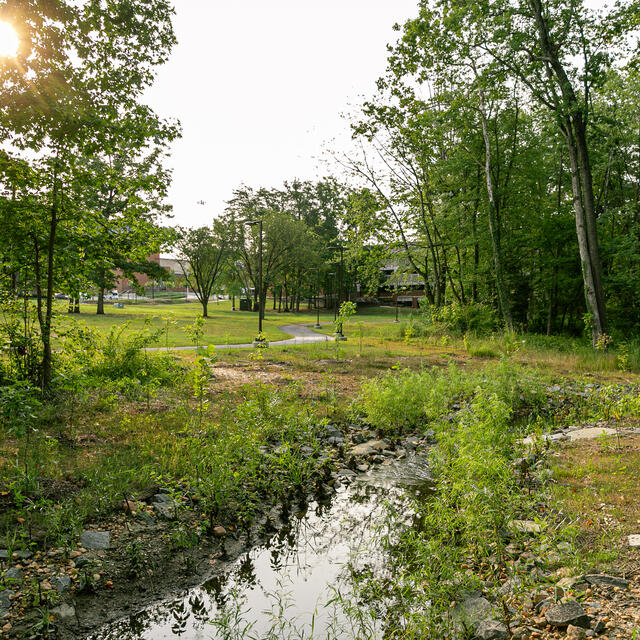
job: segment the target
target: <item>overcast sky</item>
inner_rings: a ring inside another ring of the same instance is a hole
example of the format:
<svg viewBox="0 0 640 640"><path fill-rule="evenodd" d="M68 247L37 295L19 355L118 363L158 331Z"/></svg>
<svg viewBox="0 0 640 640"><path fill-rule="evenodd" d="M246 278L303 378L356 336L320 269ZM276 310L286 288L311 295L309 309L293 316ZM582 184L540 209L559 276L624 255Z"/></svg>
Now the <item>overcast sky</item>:
<svg viewBox="0 0 640 640"><path fill-rule="evenodd" d="M176 0L175 30L179 41L168 64L160 70L155 86L148 92L147 100L161 116L179 118L183 128L183 138L175 143L170 164L175 172L169 200L174 207L174 223L189 226L207 224L222 211L233 190L242 183L252 187L275 186L293 178L312 179L328 173L320 161L324 142L344 146L348 128L339 115L374 92L376 79L385 72L386 44L397 39L392 25L416 15L416 0Z"/></svg>

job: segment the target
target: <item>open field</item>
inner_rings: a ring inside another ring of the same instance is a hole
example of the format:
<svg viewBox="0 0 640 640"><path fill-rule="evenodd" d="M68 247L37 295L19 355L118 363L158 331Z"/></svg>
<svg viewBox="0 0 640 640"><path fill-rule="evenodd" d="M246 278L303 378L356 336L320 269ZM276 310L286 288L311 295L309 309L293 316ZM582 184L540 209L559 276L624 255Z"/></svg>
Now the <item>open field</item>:
<svg viewBox="0 0 640 640"><path fill-rule="evenodd" d="M95 304L82 303L80 315L67 315L65 303L57 303L59 326L64 327L67 323L76 321L105 334L113 327L130 323L124 333L130 335L142 329L160 330L164 332L158 343L162 346L184 346L192 344L186 327L194 322L195 318L201 315L201 306L197 303L150 303L130 304L125 301L123 310L107 305L105 315L99 316L95 314ZM206 344L239 344L251 342L257 333L258 321L256 312L231 311L231 301L225 300L209 304L209 318L204 319L202 342ZM267 306L262 330L270 341L279 340L290 337L277 328L283 324L315 324L317 313L304 310L299 313L275 313ZM366 322L394 320L395 310L390 308L362 307L356 317ZM320 323L333 322L333 313L320 312ZM399 309L402 318L411 315L411 309Z"/></svg>

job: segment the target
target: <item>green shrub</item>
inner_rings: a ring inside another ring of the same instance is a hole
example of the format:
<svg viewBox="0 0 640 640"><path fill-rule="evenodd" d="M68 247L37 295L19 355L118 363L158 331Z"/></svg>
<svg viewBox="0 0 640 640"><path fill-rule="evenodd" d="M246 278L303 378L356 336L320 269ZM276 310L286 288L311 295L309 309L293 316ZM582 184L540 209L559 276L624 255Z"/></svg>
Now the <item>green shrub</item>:
<svg viewBox="0 0 640 640"><path fill-rule="evenodd" d="M495 395L515 412L536 410L544 403L545 395L542 381L514 363L505 360L491 365L480 371L469 372L453 364L444 370L435 368L418 372L407 370L386 373L379 377L365 382L355 406L368 422L383 432L393 434L424 427L441 420L455 409L459 410L479 396Z"/></svg>
<svg viewBox="0 0 640 640"><path fill-rule="evenodd" d="M105 336L94 330L74 322L62 329L60 339L61 347L56 356L56 370L62 386L69 386L69 381L79 378L75 387L85 385L93 386L102 381L114 382L117 389L132 397L136 396L135 387L152 387L168 385L174 382L179 371L177 360L169 353L152 353L146 349L159 343L165 328L153 330L149 328L135 333L129 333L130 323L113 326Z"/></svg>
<svg viewBox="0 0 640 640"><path fill-rule="evenodd" d="M454 301L440 307L429 305L425 302L421 305L423 318L426 324L434 326L444 332L459 335L469 332L478 335L482 335L490 333L498 327L499 323L495 310L488 306L480 303L470 303L464 304Z"/></svg>

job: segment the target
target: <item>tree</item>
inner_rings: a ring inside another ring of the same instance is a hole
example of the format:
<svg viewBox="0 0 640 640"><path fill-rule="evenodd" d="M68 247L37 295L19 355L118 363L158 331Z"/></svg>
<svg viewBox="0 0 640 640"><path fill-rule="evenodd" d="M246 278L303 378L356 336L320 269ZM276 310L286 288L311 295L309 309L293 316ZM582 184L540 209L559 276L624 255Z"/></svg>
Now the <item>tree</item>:
<svg viewBox="0 0 640 640"><path fill-rule="evenodd" d="M582 270L586 303L592 318L594 345L606 329L606 314L588 133L590 124L592 95L601 88L616 56L623 55L633 29L638 25L640 11L635 1L618 2L612 9L594 11L587 8L581 0L535 0L465 1L452 4L445 0L437 3L443 17L439 24L457 32L464 30L472 36L475 45L494 61L504 73L520 81L528 90L531 97L550 112L565 141L568 155L576 230ZM424 2L421 11L427 10Z"/></svg>
<svg viewBox="0 0 640 640"><path fill-rule="evenodd" d="M131 0L115 3L98 0L80 4L63 0L53 3L33 3L26 0L14 0L5 6L3 17L15 23L23 38L17 58L3 61L0 68L0 98L3 108L0 118L0 136L11 149L3 177L5 187L26 214L20 221L21 231L15 234L25 242L20 251L29 264L28 276L35 292L42 347L41 386L50 387L52 378L52 358L51 341L54 294L63 278L65 247L81 247L91 225L91 213L75 197L90 176L77 159L98 155L109 156L117 137L113 132L136 119L129 116L145 109L139 102L143 92L153 80L155 67L164 62L175 40L171 24L172 7L167 0ZM142 129L137 133L139 139L151 140L155 132ZM29 171L13 171L24 163L29 164ZM17 207L3 207L3 212L15 211Z"/></svg>
<svg viewBox="0 0 640 640"><path fill-rule="evenodd" d="M215 220L212 228L202 227L183 231L177 246L179 252L178 259L188 285L196 295L203 309L202 314L204 318L208 317L208 304L215 287L224 271L224 267L229 253L229 238L222 222Z"/></svg>

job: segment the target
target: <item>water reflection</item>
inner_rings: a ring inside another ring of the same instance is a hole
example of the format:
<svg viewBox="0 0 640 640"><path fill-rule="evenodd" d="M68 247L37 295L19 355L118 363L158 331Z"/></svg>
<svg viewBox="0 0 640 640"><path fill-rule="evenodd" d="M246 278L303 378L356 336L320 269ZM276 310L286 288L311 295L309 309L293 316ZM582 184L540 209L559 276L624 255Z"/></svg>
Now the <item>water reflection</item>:
<svg viewBox="0 0 640 640"><path fill-rule="evenodd" d="M402 515L407 526L419 526L420 519L415 517L410 498L430 489L428 471L424 458L416 457L357 478L349 487L341 487L329 503L314 502L293 510L286 524L263 545L255 548L228 566L226 572L215 576L186 595L157 605L108 626L91 636L92 640L167 640L180 637L189 640L232 638L333 638L338 639L356 637L351 615L348 620L335 602L337 592L348 588L350 575L379 571L384 564L384 552L379 541L387 534L385 517L389 506ZM375 629L368 628L366 638L380 637Z"/></svg>

